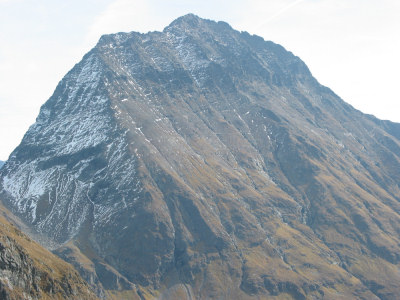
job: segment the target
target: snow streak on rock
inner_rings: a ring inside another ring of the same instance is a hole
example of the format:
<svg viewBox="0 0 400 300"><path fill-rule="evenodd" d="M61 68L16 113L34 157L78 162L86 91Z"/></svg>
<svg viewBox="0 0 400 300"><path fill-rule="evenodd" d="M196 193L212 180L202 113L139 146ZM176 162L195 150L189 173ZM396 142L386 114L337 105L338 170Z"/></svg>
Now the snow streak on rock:
<svg viewBox="0 0 400 300"><path fill-rule="evenodd" d="M59 242L64 242L75 236L84 223L90 219L95 223L107 223L114 211L126 205L126 201L132 201L130 191L132 186L137 186L135 191L139 191L138 182L135 181L135 165L134 158L127 155L127 148L124 133L117 132L116 125L112 123L113 113L110 107L110 101L104 88L102 73L104 69L95 53L91 52L59 83L54 94L42 108L35 124L30 127L23 140L24 150L16 151L11 155L7 169L11 170L3 179L3 189L12 199L16 199L16 212L26 217L39 232L45 233ZM109 196L109 187L98 183L109 180L115 183L116 195ZM91 194L105 194L100 203L95 203ZM119 196L126 200L115 203ZM25 158L23 162L18 161L21 157Z"/></svg>

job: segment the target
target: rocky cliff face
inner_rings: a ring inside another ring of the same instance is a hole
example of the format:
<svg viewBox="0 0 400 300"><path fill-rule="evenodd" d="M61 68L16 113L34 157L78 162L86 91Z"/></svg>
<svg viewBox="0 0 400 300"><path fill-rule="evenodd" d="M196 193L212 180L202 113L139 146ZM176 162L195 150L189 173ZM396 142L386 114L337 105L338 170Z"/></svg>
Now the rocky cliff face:
<svg viewBox="0 0 400 300"><path fill-rule="evenodd" d="M93 291L89 286L70 265L66 263L30 239L2 216L0 216L0 299L20 300L27 299L97 299ZM0 207L2 214L4 210Z"/></svg>
<svg viewBox="0 0 400 300"><path fill-rule="evenodd" d="M306 66L300 59L280 46L244 32L235 31L227 23L204 20L191 14L176 20L162 31L143 34L132 32L103 36L97 45L60 82L53 95L42 107L36 122L29 130L0 173L3 198L8 206L39 232L63 246L55 251L75 265L97 287L119 296L200 299L205 298L248 299L260 297L393 299L399 294L400 228L400 125L376 119L357 111L315 80Z"/></svg>

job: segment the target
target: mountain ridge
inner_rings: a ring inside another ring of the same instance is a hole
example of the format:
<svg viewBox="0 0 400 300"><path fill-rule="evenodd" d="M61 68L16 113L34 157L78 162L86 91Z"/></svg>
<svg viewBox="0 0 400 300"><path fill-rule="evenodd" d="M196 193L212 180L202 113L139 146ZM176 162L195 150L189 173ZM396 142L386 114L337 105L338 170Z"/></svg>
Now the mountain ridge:
<svg viewBox="0 0 400 300"><path fill-rule="evenodd" d="M193 15L186 15L173 22L162 31L143 34L132 32L102 36L98 44L61 80L53 95L42 107L36 122L29 130L0 173L2 196L6 205L38 231L63 246L55 252L69 260L99 288L121 293L131 290L133 294L174 298L173 293L201 298L216 297L251 299L259 296L305 298L335 298L339 293L344 297L393 299L400 292L397 287L399 256L400 209L399 200L400 133L398 124L379 120L361 113L335 95L330 89L320 85L303 62L281 46L233 29L227 23L204 20ZM91 263L83 265L78 257L86 257Z"/></svg>

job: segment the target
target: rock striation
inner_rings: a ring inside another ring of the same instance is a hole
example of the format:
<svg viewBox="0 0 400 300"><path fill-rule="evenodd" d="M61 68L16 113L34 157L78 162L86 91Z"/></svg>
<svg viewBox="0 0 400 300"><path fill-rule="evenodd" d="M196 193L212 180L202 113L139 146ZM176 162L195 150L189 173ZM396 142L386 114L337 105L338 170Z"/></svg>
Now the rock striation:
<svg viewBox="0 0 400 300"><path fill-rule="evenodd" d="M177 19L161 32L139 33L135 32L106 35L59 83L53 95L42 107L39 115L0 172L1 195L6 205L39 233L57 244L55 252L75 265L100 295L113 297L205 299L210 298L241 299L276 298L311 299L394 299L399 295L400 229L400 125L364 114L343 101L329 89L319 84L302 61L279 45L233 29L227 23L205 20L190 14Z"/></svg>

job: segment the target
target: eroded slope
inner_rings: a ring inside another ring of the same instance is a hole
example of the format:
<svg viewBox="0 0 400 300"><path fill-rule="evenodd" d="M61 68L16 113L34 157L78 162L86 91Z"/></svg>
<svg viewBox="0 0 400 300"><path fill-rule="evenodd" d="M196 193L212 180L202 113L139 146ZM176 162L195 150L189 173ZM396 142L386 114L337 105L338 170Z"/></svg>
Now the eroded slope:
<svg viewBox="0 0 400 300"><path fill-rule="evenodd" d="M94 299L98 299L90 287L71 266L29 238L13 225L4 217L10 215L0 206L1 213L0 220L0 299Z"/></svg>
<svg viewBox="0 0 400 300"><path fill-rule="evenodd" d="M38 230L59 243L69 242L57 252L70 260L93 282L101 282L103 288L120 293L132 291L137 296L183 297L244 299L253 297L332 298L394 299L399 293L399 232L400 132L397 124L380 121L357 111L315 80L303 62L280 46L257 37L235 31L227 23L207 21L190 14L176 20L162 32L143 34L133 32L103 36L96 47L61 81L54 94L42 108L37 121L30 129L1 172L3 192L9 206Z"/></svg>

